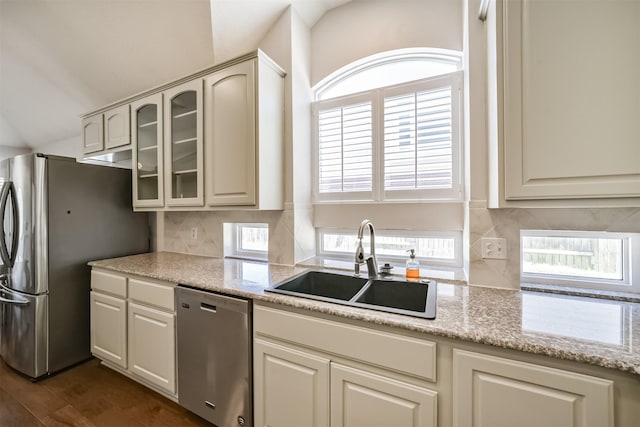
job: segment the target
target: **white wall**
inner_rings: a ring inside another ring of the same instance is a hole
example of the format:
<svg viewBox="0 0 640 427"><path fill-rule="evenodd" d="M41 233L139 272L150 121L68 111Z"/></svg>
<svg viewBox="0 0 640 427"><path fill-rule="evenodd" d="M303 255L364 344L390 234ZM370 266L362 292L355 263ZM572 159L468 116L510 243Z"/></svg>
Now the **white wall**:
<svg viewBox="0 0 640 427"><path fill-rule="evenodd" d="M82 149L82 143L81 136L78 135L71 138L38 146L33 148L33 152L40 152L45 154L49 154L69 157L78 158L76 159L82 158L83 154ZM80 129L80 122L78 122L78 129Z"/></svg>
<svg viewBox="0 0 640 427"><path fill-rule="evenodd" d="M16 156L32 152L30 148L22 147L18 147L6 146L0 145L0 160L2 160Z"/></svg>
<svg viewBox="0 0 640 427"><path fill-rule="evenodd" d="M400 48L419 47L432 47L462 51L463 43L462 14L462 0L368 0L366 1L354 1L329 11L316 23L311 32L311 82L312 86L334 71L354 61L376 53Z"/></svg>

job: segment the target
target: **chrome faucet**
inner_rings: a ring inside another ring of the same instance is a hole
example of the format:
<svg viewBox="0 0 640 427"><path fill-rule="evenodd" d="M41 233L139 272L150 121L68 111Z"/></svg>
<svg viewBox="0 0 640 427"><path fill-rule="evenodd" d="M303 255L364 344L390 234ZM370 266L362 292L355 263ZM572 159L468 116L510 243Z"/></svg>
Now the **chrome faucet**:
<svg viewBox="0 0 640 427"><path fill-rule="evenodd" d="M373 224L368 219L364 219L361 224L358 231L358 244L355 256L355 266L354 270L356 275L359 275L360 271L360 265L366 263L368 271L368 278L378 278L378 267L375 252L375 230ZM363 235L365 228L369 228L370 238L370 255L365 261L364 252L362 244Z"/></svg>

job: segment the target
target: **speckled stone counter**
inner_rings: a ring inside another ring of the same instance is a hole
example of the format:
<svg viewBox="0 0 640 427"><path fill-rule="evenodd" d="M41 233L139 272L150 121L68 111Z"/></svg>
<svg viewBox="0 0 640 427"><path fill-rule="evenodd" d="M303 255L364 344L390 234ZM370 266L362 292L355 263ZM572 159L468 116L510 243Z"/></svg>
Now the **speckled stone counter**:
<svg viewBox="0 0 640 427"><path fill-rule="evenodd" d="M266 288L308 269L239 260L212 258L165 252L161 252L90 262L90 266L211 290L372 323L543 355L616 369L640 375L640 304L610 300L533 292L438 283L437 319L427 320L265 292Z"/></svg>

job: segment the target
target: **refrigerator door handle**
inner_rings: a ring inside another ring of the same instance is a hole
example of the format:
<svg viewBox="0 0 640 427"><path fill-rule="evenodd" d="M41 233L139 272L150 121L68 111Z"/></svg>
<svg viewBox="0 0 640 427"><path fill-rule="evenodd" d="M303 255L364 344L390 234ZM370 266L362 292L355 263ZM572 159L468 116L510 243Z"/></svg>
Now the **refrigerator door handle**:
<svg viewBox="0 0 640 427"><path fill-rule="evenodd" d="M3 263L9 267L13 267L17 255L18 237L19 228L18 221L18 214L17 199L13 182L9 181L4 185L0 194L0 256ZM6 208L9 199L9 197L12 205L12 239L11 254L9 252L4 231L4 227Z"/></svg>
<svg viewBox="0 0 640 427"><path fill-rule="evenodd" d="M0 304L5 303L3 304L22 305L26 305L30 302L26 299L22 298L11 291L1 284L0 285Z"/></svg>

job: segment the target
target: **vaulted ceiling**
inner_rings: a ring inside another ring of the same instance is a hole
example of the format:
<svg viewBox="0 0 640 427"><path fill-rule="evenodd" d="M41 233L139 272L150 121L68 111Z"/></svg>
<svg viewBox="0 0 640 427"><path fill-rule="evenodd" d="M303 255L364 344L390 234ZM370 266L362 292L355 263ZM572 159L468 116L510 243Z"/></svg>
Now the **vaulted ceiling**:
<svg viewBox="0 0 640 427"><path fill-rule="evenodd" d="M117 100L167 82L255 49L259 42L291 3L310 28L328 10L351 0L47 0L0 0L0 145L32 148L77 137L80 132L80 115Z"/></svg>

